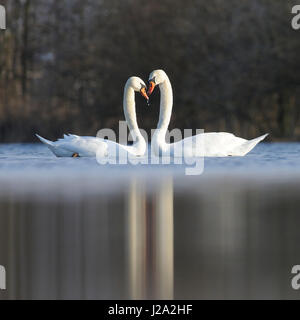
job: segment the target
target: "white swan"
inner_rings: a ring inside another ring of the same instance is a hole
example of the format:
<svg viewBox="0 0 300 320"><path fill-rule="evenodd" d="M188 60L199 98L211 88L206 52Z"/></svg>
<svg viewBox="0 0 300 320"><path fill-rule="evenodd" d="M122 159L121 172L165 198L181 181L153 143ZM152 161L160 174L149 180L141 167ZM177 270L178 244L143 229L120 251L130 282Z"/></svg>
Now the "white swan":
<svg viewBox="0 0 300 320"><path fill-rule="evenodd" d="M156 156L173 156L177 154L196 157L199 156L214 157L237 156L244 156L255 147L257 143L264 139L268 134L266 134L252 140L248 140L234 136L232 133L220 132L203 133L195 136L189 137L174 143L166 143L165 137L169 124L171 116L173 103L173 94L171 84L169 78L163 70L155 70L149 75L148 97L152 93L156 85L158 85L160 90L160 110L159 121L151 142L151 148L154 152ZM198 144L196 145L196 139Z"/></svg>
<svg viewBox="0 0 300 320"><path fill-rule="evenodd" d="M54 142L48 140L36 134L37 137L58 157L109 157L113 150L116 151L116 148L120 148L130 154L136 156L141 156L145 154L147 146L144 138L139 130L136 117L135 100L135 91L140 93L148 102L148 97L146 91L146 86L142 79L136 77L132 77L127 80L124 89L123 107L124 109L125 118L134 142L132 146L122 145L110 140L106 140L98 137L81 136L73 135L63 135L65 137Z"/></svg>

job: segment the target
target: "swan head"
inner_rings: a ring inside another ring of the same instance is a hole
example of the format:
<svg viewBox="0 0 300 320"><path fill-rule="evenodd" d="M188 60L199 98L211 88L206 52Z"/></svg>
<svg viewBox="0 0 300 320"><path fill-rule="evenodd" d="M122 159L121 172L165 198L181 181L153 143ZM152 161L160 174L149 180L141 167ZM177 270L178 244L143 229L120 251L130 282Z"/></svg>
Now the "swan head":
<svg viewBox="0 0 300 320"><path fill-rule="evenodd" d="M147 101L148 103L149 98L146 92L146 89L147 87L145 83L141 78L134 76L132 77L130 77L127 81L127 85L131 87L134 91L139 92Z"/></svg>
<svg viewBox="0 0 300 320"><path fill-rule="evenodd" d="M148 92L147 90L148 95L151 95L155 87L156 86L160 84L165 81L166 77L167 77L166 73L162 70L158 69L159 70L155 70L150 73L148 83L149 83L148 88Z"/></svg>

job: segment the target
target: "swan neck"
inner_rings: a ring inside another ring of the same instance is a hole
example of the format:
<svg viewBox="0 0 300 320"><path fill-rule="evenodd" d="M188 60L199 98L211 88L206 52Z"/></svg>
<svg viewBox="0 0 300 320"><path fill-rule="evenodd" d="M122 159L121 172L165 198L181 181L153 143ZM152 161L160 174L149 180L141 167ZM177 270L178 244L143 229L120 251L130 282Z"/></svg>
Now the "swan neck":
<svg viewBox="0 0 300 320"><path fill-rule="evenodd" d="M173 96L172 87L169 79L166 75L166 79L160 85L159 83L160 93L160 108L159 121L156 129L160 129L160 131L166 131L169 125L171 117L172 112L173 100Z"/></svg>
<svg viewBox="0 0 300 320"><path fill-rule="evenodd" d="M172 89L170 81L167 76L165 80L159 85L160 91L160 108L159 121L152 140L153 142L151 145L155 154L160 156L160 153L168 152L170 148L170 144L166 143L165 138L166 134L170 121L172 112L173 100L173 96Z"/></svg>
<svg viewBox="0 0 300 320"><path fill-rule="evenodd" d="M125 118L134 142L138 142L144 139L138 127L136 113L135 96L135 92L133 88L130 85L126 84L124 90L124 94L123 105Z"/></svg>

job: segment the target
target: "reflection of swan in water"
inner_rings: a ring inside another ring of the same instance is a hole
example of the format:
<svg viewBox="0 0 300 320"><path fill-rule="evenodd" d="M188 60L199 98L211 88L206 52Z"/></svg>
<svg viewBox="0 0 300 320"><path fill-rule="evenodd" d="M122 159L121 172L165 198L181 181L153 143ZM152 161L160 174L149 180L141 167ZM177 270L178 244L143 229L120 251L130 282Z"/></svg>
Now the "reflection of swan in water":
<svg viewBox="0 0 300 320"><path fill-rule="evenodd" d="M166 177L159 181L157 189L153 195L151 191L147 193L145 182L134 178L131 182L131 186L128 196L128 239L129 273L130 299L144 299L148 298L157 299L173 299L173 276L174 272L173 259L174 254L173 245L173 182L172 178ZM155 201L149 203L147 196Z"/></svg>
<svg viewBox="0 0 300 320"><path fill-rule="evenodd" d="M251 140L247 140L226 132L219 132L203 133L195 136L189 137L177 142L170 144L166 143L165 137L171 117L173 102L173 94L171 84L169 78L163 70L154 70L149 77L149 81L148 96L152 93L156 85L158 85L161 93L160 102L160 113L158 125L151 142L152 148L157 156L160 155L166 155L183 154L179 151L183 150L185 156L199 156L214 157L237 156L244 156L249 152L262 140L268 135L266 134ZM199 143L197 148L196 143Z"/></svg>
<svg viewBox="0 0 300 320"><path fill-rule="evenodd" d="M116 148L119 148L134 156L142 156L146 151L146 142L138 127L136 116L135 101L135 92L140 92L143 97L148 100L148 97L146 93L146 85L139 77L132 77L127 80L124 90L124 95L123 104L126 121L133 138L134 142L132 146L122 145L110 140L106 140L98 137L91 137L72 135L64 135L64 138L58 140L53 142L41 137L36 134L36 135L57 157L93 157L95 156L104 157L116 154Z"/></svg>
<svg viewBox="0 0 300 320"><path fill-rule="evenodd" d="M159 188L157 188L156 197L156 207L154 220L155 224L154 225L155 235L154 239L155 245L155 271L156 297L158 299L173 299L174 283L174 240L174 228L173 197L173 177L165 177L161 183Z"/></svg>

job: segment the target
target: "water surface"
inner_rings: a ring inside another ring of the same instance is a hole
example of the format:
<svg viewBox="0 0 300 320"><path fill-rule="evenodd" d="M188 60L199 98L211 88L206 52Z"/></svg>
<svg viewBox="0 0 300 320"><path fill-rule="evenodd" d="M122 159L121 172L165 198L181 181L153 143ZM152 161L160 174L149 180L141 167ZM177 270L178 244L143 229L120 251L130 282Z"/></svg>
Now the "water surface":
<svg viewBox="0 0 300 320"><path fill-rule="evenodd" d="M0 298L9 299L79 298L120 299L155 298L171 299L230 298L299 298L299 293L291 288L291 267L300 263L300 213L300 143L261 143L244 158L206 158L204 173L199 176L185 176L183 166L143 165L99 165L95 159L80 158L76 159L57 158L42 144L6 144L0 146L0 263L7 269L7 291L0 291Z"/></svg>

